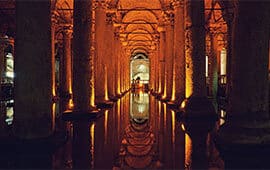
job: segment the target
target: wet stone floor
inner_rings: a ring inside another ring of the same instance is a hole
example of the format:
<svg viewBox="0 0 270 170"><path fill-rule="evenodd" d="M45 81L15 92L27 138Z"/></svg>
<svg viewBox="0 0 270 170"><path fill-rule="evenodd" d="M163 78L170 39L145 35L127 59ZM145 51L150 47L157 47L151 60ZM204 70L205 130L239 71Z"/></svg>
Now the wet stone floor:
<svg viewBox="0 0 270 170"><path fill-rule="evenodd" d="M224 169L224 163L220 157L218 152L214 145L212 138L215 132L214 126L220 122L216 122L210 126L201 122L191 126L177 118L177 112L168 108L166 104L156 100L151 94L140 92L138 93L128 93L114 104L112 108L101 110L103 115L95 121L88 121L84 120L74 121L57 121L62 125L57 125L58 130L67 134L67 141L62 145L52 150L32 148L35 152L30 151L31 147L26 151L17 151L14 149L5 148L6 151L0 154L0 169L115 169L213 169ZM12 124L12 107L3 102L1 105L1 112L8 112L4 117L2 113L1 118L5 123L4 129L8 129Z"/></svg>

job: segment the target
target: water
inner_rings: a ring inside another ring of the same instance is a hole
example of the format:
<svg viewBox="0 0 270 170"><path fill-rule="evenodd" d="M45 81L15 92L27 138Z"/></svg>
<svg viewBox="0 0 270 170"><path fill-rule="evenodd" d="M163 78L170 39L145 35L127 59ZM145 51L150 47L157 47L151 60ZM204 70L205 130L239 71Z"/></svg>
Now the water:
<svg viewBox="0 0 270 170"><path fill-rule="evenodd" d="M101 111L104 116L95 121L85 121L65 122L63 126L58 127L60 131L67 132L68 136L68 140L65 144L51 152L41 151L41 150L34 153L23 152L18 155L16 152L1 154L0 159L3 168L33 168L38 169L42 168L51 169L192 169L206 169L211 168L224 169L224 164L219 154L212 141L212 136L215 132L212 127L210 129L207 122L186 122L177 119L177 112L169 109L167 105L157 100L152 96L147 93L140 92L136 93L129 93L114 104L113 108ZM6 120L11 118L6 117Z"/></svg>

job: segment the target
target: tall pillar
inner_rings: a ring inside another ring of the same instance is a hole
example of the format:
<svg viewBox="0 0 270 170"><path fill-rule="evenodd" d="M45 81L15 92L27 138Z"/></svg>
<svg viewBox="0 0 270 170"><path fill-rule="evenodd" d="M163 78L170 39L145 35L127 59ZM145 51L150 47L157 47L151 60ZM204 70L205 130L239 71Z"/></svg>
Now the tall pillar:
<svg viewBox="0 0 270 170"><path fill-rule="evenodd" d="M97 103L105 103L109 100L108 95L108 90L107 86L108 86L107 82L108 76L107 77L108 71L108 67L105 60L106 60L106 47L104 42L106 41L105 26L106 28L106 3L104 2L96 1L95 18L95 31L95 37L96 35L95 42L96 47L95 56L95 85L95 98Z"/></svg>
<svg viewBox="0 0 270 170"><path fill-rule="evenodd" d="M170 100L172 96L173 78L173 71L174 53L174 16L173 12L169 12L166 16L167 21L166 25L167 24L165 28L166 28L166 45L165 50L166 48L165 55L166 53L165 60L165 74L166 78L165 83L165 87L164 94L162 98L163 99L167 101L169 101Z"/></svg>
<svg viewBox="0 0 270 170"><path fill-rule="evenodd" d="M173 88L171 101L176 104L178 105L184 100L185 96L185 42L184 21L184 5L182 0L176 0L173 2L174 8L175 17L174 26L174 50L173 79L174 84Z"/></svg>
<svg viewBox="0 0 270 170"><path fill-rule="evenodd" d="M160 34L159 53L159 75L160 79L159 80L160 84L159 91L158 91L160 95L163 95L164 93L164 89L165 83L164 85L165 79L165 30L164 26L160 26L159 25L158 30Z"/></svg>
<svg viewBox="0 0 270 170"><path fill-rule="evenodd" d="M63 105L61 110L64 111L68 109L70 109L69 102L70 99L71 101L72 89L72 64L71 47L72 31L72 27L70 26L66 26L65 28L64 26L63 37L63 54L60 59L60 80L59 84L60 88L60 97L62 102L63 100Z"/></svg>
<svg viewBox="0 0 270 170"><path fill-rule="evenodd" d="M269 99L268 92L269 88L268 77L268 58L269 38L270 28L270 22L269 15L270 7L269 2L256 1L238 1L235 11L234 20L232 28L232 48L231 68L230 72L231 76L231 85L228 103L227 118L226 122L219 132L219 137L224 144L220 145L230 149L226 154L225 159L225 163L228 157L226 165L234 165L233 161L239 162L240 158L238 154L243 155L251 155L259 160L264 159L266 152L265 147L269 142L268 134L269 126ZM238 167L249 165L246 167L253 168L257 167L261 164L255 165L250 165L254 162L249 162L245 161L245 165L243 164L239 165ZM244 152L233 150L240 145ZM255 152L250 148L256 148L256 152ZM230 169L235 167L225 167ZM233 155L229 153L237 153Z"/></svg>
<svg viewBox="0 0 270 170"><path fill-rule="evenodd" d="M121 88L120 81L120 70L121 72L120 67L121 67L120 62L123 59L119 58L121 57L120 42L119 35L119 27L116 27L115 30L114 42L115 42L114 52L113 56L114 56L113 62L115 67L115 75L114 73L115 79L115 91L116 97L121 97L121 93L120 88Z"/></svg>
<svg viewBox="0 0 270 170"><path fill-rule="evenodd" d="M204 26L205 22L204 7L204 1L191 0L187 0L186 3L185 15L186 37L186 98L179 108L183 109L186 116L195 117L203 117L208 116L214 119L215 114L215 110L212 103L207 99L206 94L206 88L205 65L205 30Z"/></svg>
<svg viewBox="0 0 270 170"><path fill-rule="evenodd" d="M51 41L51 21L50 0L45 0L41 1L16 1L16 24L17 22L16 30L15 51L16 55L15 60L15 71L16 73L14 91L15 91L14 102L15 100L14 111L15 116L14 119L14 125L13 129L14 135L20 138L27 139L43 138L52 135L54 128L54 116L52 113L53 81L52 76L54 73L52 68L54 65L52 58Z"/></svg>
<svg viewBox="0 0 270 170"><path fill-rule="evenodd" d="M229 101L229 111L231 115L245 114L247 116L256 113L258 118L259 115L268 117L268 109L269 105L268 96L268 49L269 37L264 35L269 35L269 18L267 14L269 14L269 7L262 2L258 3L254 2L239 2L234 22L232 42L231 81L232 86L231 89ZM252 13L249 11L255 11Z"/></svg>
<svg viewBox="0 0 270 170"><path fill-rule="evenodd" d="M73 78L72 82L74 106L74 112L86 113L91 112L96 109L95 108L94 80L94 56L91 55L92 37L92 31L91 33L92 25L92 1L74 0L74 12L73 43Z"/></svg>
<svg viewBox="0 0 270 170"><path fill-rule="evenodd" d="M106 35L105 47L106 51L106 63L108 71L108 91L109 97L111 100L115 100L115 75L114 77L115 71L115 66L113 63L115 62L114 55L114 34L113 29L114 31L113 25L113 21L114 13L106 13L107 18L106 19L105 35Z"/></svg>

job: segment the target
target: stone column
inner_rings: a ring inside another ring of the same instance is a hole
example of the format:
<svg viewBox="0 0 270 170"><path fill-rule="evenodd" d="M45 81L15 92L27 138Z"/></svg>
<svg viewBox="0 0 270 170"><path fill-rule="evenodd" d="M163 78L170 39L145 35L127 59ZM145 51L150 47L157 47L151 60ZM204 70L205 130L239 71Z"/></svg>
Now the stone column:
<svg viewBox="0 0 270 170"><path fill-rule="evenodd" d="M119 27L116 27L115 30L114 42L115 42L114 52L113 57L114 55L113 61L115 68L115 91L116 97L120 98L121 96L121 92L120 87L121 89L120 80L120 71L121 73L120 67L124 67L120 65L121 62L119 61L123 60L119 57L121 57L120 42L119 37Z"/></svg>
<svg viewBox="0 0 270 170"><path fill-rule="evenodd" d="M106 42L105 40L106 57L106 63L108 71L108 91L109 97L111 100L115 100L115 75L114 77L115 71L115 65L113 64L115 61L114 56L113 58L114 52L114 34L113 30L114 30L113 26L113 22L112 20L114 16L114 13L106 13L107 18L106 19L106 23L107 23L105 28Z"/></svg>
<svg viewBox="0 0 270 170"><path fill-rule="evenodd" d="M159 80L160 84L159 91L158 91L161 96L164 92L164 87L165 83L164 85L165 79L165 38L166 40L165 35L165 30L164 26L160 26L159 28L158 26L158 30L160 34L159 53L159 75L160 79Z"/></svg>
<svg viewBox="0 0 270 170"><path fill-rule="evenodd" d="M61 110L64 111L68 109L70 109L68 105L71 98L72 92L72 62L71 47L72 31L72 27L70 26L66 26L65 28L64 26L63 37L63 54L60 59L60 80L59 84L60 88L60 97L62 102L63 100L63 105Z"/></svg>
<svg viewBox="0 0 270 170"><path fill-rule="evenodd" d="M239 155L251 155L259 160L265 159L265 154L269 151L265 149L269 142L268 134L269 126L269 96L268 92L269 88L268 79L268 53L269 43L270 23L269 15L270 7L269 2L256 1L238 1L235 8L235 16L232 28L232 40L231 77L231 86L228 104L229 106L227 112L227 120L223 128L220 128L219 135L222 146L229 148L225 154L225 165L233 165L241 159L245 161L245 165L240 165L237 167L245 166L252 168L257 167L256 163L247 161ZM241 150L234 151L241 145ZM253 148L257 148L255 153ZM231 169L232 167L226 167Z"/></svg>
<svg viewBox="0 0 270 170"><path fill-rule="evenodd" d="M165 83L165 88L164 93L162 99L166 100L164 101L168 101L170 100L172 96L173 78L173 71L174 53L174 16L173 12L170 11L166 16L167 24L165 28L166 28L166 45L165 50L166 48L165 55L166 53L165 60L165 74L166 78Z"/></svg>
<svg viewBox="0 0 270 170"><path fill-rule="evenodd" d="M72 82L74 106L74 112L85 113L92 112L95 108L94 80L94 56L91 55L92 37L92 31L91 33L92 25L92 1L74 0L74 12L73 43L73 78Z"/></svg>
<svg viewBox="0 0 270 170"><path fill-rule="evenodd" d="M52 68L54 65L52 57L51 25L50 0L45 0L43 1L20 1L16 2L16 24L17 22L16 30L15 51L16 55L15 60L15 71L16 75L15 79L14 114L15 114L13 131L15 136L25 139L30 139L43 138L52 135L54 128L54 115L52 114L53 80L52 76L54 73Z"/></svg>
<svg viewBox="0 0 270 170"><path fill-rule="evenodd" d="M175 84L173 87L172 96L171 101L176 104L178 105L184 100L185 96L185 36L184 27L185 29L184 22L184 5L182 0L176 0L173 2L174 8L175 17L174 26L174 55L173 74L174 78L173 81Z"/></svg>
<svg viewBox="0 0 270 170"><path fill-rule="evenodd" d="M106 23L106 3L104 2L96 1L95 18L95 33L96 39L95 44L96 48L95 53L96 53L95 58L96 56L95 63L95 78L96 76L95 83L95 91L96 101L98 104L102 104L109 100L108 98L107 79L107 75L108 71L107 68L105 54L106 56L106 49L105 45L106 37L105 31Z"/></svg>
<svg viewBox="0 0 270 170"><path fill-rule="evenodd" d="M206 94L206 88L205 65L205 30L204 26L205 22L204 7L204 1L191 0L187 0L186 3L185 15L186 37L186 97L187 99L181 104L180 108L184 109L184 113L188 116L193 117L203 117L207 116L211 117L215 115L215 110L212 103L207 99Z"/></svg>
<svg viewBox="0 0 270 170"><path fill-rule="evenodd" d="M256 113L258 118L260 112L260 114L268 117L268 109L269 105L268 96L268 49L269 37L264 35L269 35L269 18L267 14L269 14L269 7L261 1L260 3L254 2L239 2L234 22L232 42L231 81L232 86L231 89L229 101L229 111L231 115L246 114L246 116Z"/></svg>

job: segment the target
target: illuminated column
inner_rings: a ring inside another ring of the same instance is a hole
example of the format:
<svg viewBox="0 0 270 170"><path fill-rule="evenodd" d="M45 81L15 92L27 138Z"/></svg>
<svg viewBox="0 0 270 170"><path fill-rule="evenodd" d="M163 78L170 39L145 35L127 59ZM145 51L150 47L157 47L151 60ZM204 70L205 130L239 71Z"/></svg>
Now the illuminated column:
<svg viewBox="0 0 270 170"><path fill-rule="evenodd" d="M191 96L201 97L206 96L206 89L205 68L205 33L204 22L205 24L204 17L204 1L198 1L188 0L186 6L186 63L186 96L187 98Z"/></svg>
<svg viewBox="0 0 270 170"><path fill-rule="evenodd" d="M114 100L115 96L115 75L114 77L115 71L115 66L113 63L115 62L114 53L114 34L113 29L114 31L113 22L112 20L114 16L114 13L106 13L106 24L105 29L106 41L104 42L105 48L106 53L105 58L108 71L108 90L109 98L112 100Z"/></svg>
<svg viewBox="0 0 270 170"><path fill-rule="evenodd" d="M162 99L166 100L170 100L172 96L173 75L174 49L174 14L171 12L169 12L166 17L167 21L166 30L166 45L165 50L166 48L165 55L166 53L165 60L165 72L166 76L164 94L162 98Z"/></svg>
<svg viewBox="0 0 270 170"><path fill-rule="evenodd" d="M68 103L70 99L72 92L72 69L71 71L72 66L71 62L72 58L71 53L71 47L72 31L72 27L70 26L68 26L64 28L63 35L63 55L61 56L60 63L60 96L64 102L63 108L62 111L69 109Z"/></svg>
<svg viewBox="0 0 270 170"><path fill-rule="evenodd" d="M73 90L74 110L75 112L86 113L91 112L95 110L94 77L94 58L91 54L92 38L91 28L92 29L92 1L84 1L74 0L74 18L73 37L74 41L73 42L73 82L72 80L73 86L72 85Z"/></svg>
<svg viewBox="0 0 270 170"><path fill-rule="evenodd" d="M104 103L104 102L109 100L108 97L108 92L107 85L108 87L107 80L108 76L107 78L108 71L105 59L105 50L106 50L104 42L106 41L105 37L106 17L106 3L104 2L96 1L95 18L95 46L96 48L95 55L95 97L96 103Z"/></svg>
<svg viewBox="0 0 270 170"><path fill-rule="evenodd" d="M175 15L174 30L175 28L174 35L174 52L173 73L173 80L174 84L172 90L172 96L171 101L175 102L174 103L179 105L184 99L185 97L185 42L184 21L184 5L182 0L176 0L173 2Z"/></svg>
<svg viewBox="0 0 270 170"><path fill-rule="evenodd" d="M269 27L265 27L270 24L267 14L269 7L262 2L239 2L234 22L232 42L231 78L231 89L229 101L229 112L231 116L244 114L242 116L247 117L256 114L255 118L262 116L269 117L268 110L269 105L268 94L268 49L269 37L264 35L269 35Z"/></svg>
<svg viewBox="0 0 270 170"><path fill-rule="evenodd" d="M15 80L15 88L14 86L15 94L14 99L15 103L14 110L15 115L13 129L14 135L20 138L27 139L43 138L52 135L54 130L54 116L52 112L52 99L53 85L52 74L53 76L52 68L54 65L52 58L51 42L51 23L50 0L45 0L43 1L20 1L16 2L16 42L15 49L16 53L15 62L15 71L16 75Z"/></svg>
<svg viewBox="0 0 270 170"><path fill-rule="evenodd" d="M182 103L180 108L184 109L185 115L191 117L204 117L206 116L210 118L216 116L214 108L212 102L207 99L206 94L206 88L205 65L205 31L204 24L205 26L204 11L204 1L187 0L185 5L186 9L185 10L186 14L185 18L186 32L185 31L186 37L186 95L185 93L187 99Z"/></svg>
<svg viewBox="0 0 270 170"><path fill-rule="evenodd" d="M119 36L119 27L115 27L114 42L114 52L113 56L114 56L113 62L115 67L115 75L114 73L115 79L115 93L117 97L121 97L120 84L120 73L121 69L120 71L121 64L120 60L123 60L119 57L121 57L120 43Z"/></svg>
<svg viewBox="0 0 270 170"><path fill-rule="evenodd" d="M165 83L164 85L165 79L165 31L164 26L160 26L159 25L158 30L160 34L159 56L160 56L159 59L159 79L160 77L159 81L160 83L159 91L158 91L161 96L164 92L164 87Z"/></svg>

